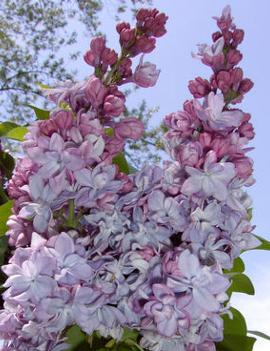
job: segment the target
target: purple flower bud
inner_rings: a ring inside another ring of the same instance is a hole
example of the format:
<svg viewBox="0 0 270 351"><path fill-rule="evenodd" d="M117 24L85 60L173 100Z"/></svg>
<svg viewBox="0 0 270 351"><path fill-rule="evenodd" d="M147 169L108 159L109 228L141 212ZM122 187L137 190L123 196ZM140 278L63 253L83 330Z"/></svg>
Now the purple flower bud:
<svg viewBox="0 0 270 351"><path fill-rule="evenodd" d="M104 115L109 117L114 116L118 116L124 111L125 107L124 103L122 99L114 95L107 95L104 101L103 109Z"/></svg>
<svg viewBox="0 0 270 351"><path fill-rule="evenodd" d="M84 61L89 65L94 67L98 66L100 62L99 57L96 57L92 51L90 50L88 50L84 55Z"/></svg>
<svg viewBox="0 0 270 351"><path fill-rule="evenodd" d="M253 88L254 84L250 79L246 78L242 80L239 87L239 92L243 94L247 93L249 91Z"/></svg>
<svg viewBox="0 0 270 351"><path fill-rule="evenodd" d="M124 119L115 125L115 129L114 130L116 136L120 139L126 139L131 138L129 139L137 140L141 137L144 132L144 125L138 118L134 117L129 117Z"/></svg>
<svg viewBox="0 0 270 351"><path fill-rule="evenodd" d="M155 85L158 79L161 70L157 70L155 65L149 62L143 62L143 57L142 55L139 65L137 66L133 76L133 79L134 83L141 87L147 88Z"/></svg>
<svg viewBox="0 0 270 351"><path fill-rule="evenodd" d="M122 30L126 29L130 29L130 24L126 22L120 22L122 23L118 23L116 26L116 29L119 34L120 34Z"/></svg>
<svg viewBox="0 0 270 351"><path fill-rule="evenodd" d="M200 77L198 77L194 79L196 80L190 80L188 86L189 89L192 95L196 98L200 98L205 96L208 95L211 90L211 87L208 81L207 80Z"/></svg>
<svg viewBox="0 0 270 351"><path fill-rule="evenodd" d="M244 31L241 29L235 29L233 32L232 37L233 35L233 42L236 48L236 46L237 46L243 41L244 37Z"/></svg>
<svg viewBox="0 0 270 351"><path fill-rule="evenodd" d="M100 36L101 37L96 37L91 40L90 46L91 50L96 57L100 57L102 53L105 48L105 44L106 42L105 38Z"/></svg>
<svg viewBox="0 0 270 351"><path fill-rule="evenodd" d="M148 53L152 52L155 48L156 41L155 38L150 37L150 38L146 36L142 36L137 40L135 44L131 49L131 53L135 56L141 53Z"/></svg>
<svg viewBox="0 0 270 351"><path fill-rule="evenodd" d="M107 48L105 48L102 53L101 58L101 59L103 63L108 65L112 65L116 63L118 57L116 52L114 50Z"/></svg>
<svg viewBox="0 0 270 351"><path fill-rule="evenodd" d="M239 50L233 49L231 49L227 54L226 59L227 57L227 64L230 66L234 66L238 64L242 59L242 55Z"/></svg>

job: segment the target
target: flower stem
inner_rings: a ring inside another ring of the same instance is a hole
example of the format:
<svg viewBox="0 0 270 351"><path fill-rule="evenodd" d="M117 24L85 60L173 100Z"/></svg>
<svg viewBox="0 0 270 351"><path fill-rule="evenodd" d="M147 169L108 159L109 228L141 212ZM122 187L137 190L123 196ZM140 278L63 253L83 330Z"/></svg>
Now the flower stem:
<svg viewBox="0 0 270 351"><path fill-rule="evenodd" d="M69 200L69 212L68 214L67 225L72 228L76 228L76 225L75 210L74 200Z"/></svg>

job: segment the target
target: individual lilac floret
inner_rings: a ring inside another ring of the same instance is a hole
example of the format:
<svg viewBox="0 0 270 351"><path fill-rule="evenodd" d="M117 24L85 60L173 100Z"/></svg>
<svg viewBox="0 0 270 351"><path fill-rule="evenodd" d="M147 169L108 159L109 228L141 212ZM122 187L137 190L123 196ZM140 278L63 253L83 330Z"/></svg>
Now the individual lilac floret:
<svg viewBox="0 0 270 351"><path fill-rule="evenodd" d="M104 141L102 137L93 135L85 141L78 147L75 145L66 144L63 139L59 134L55 133L50 138L48 149L42 150L44 149L38 147L28 148L26 150L30 158L40 166L38 173L47 180L52 176L64 170L74 171L79 170L100 160L100 157L104 150Z"/></svg>
<svg viewBox="0 0 270 351"><path fill-rule="evenodd" d="M48 226L52 219L52 211L54 208L54 202L61 191L59 193L57 190L57 186L53 188L50 184L45 182L39 175L35 175L30 177L29 182L29 186L23 186L28 191L31 198L33 202L27 202L22 205L24 205L21 209L18 216L21 218L30 220L33 219L33 225L35 230L40 233L43 233L47 230ZM67 184L63 180L62 185Z"/></svg>
<svg viewBox="0 0 270 351"><path fill-rule="evenodd" d="M224 39L225 38L221 37L211 46L210 46L206 44L199 44L198 46L199 50L198 54L193 54L192 53L193 57L201 59L203 63L209 66L213 67L213 69L217 70L223 67L225 58L223 53L224 43Z"/></svg>
<svg viewBox="0 0 270 351"><path fill-rule="evenodd" d="M166 284L176 293L185 292L192 295L192 304L194 309L212 312L218 312L221 307L219 295L225 293L230 284L229 280L219 272L217 272L212 268L206 266L202 266L199 261L198 257L193 254L192 255L188 249L179 254L178 265L178 272L175 274L171 274Z"/></svg>
<svg viewBox="0 0 270 351"><path fill-rule="evenodd" d="M57 263L57 271L55 275L55 278L58 283L72 286L76 284L80 283L81 280L85 282L90 282L93 275L93 271L89 265L84 258L79 256L75 251L75 246L73 241L69 235L65 233L60 233L57 237L55 236L47 242L49 246L53 245L53 248L49 249L50 253L55 259Z"/></svg>
<svg viewBox="0 0 270 351"><path fill-rule="evenodd" d="M190 301L190 299L182 298L177 298L172 290L165 285L159 284L154 284L152 288L154 296L151 300L144 305L144 310L147 316L152 317L157 326L157 329L160 334L164 336L170 337L174 336L178 331L180 334L183 329L187 329L189 325L189 316L183 309Z"/></svg>
<svg viewBox="0 0 270 351"><path fill-rule="evenodd" d="M186 220L182 214L181 216L181 207L179 203L175 199L171 197L166 197L164 193L159 190L155 190L149 195L148 200L148 208L152 219L158 223L164 224L168 224L172 226L174 230L178 231L182 231L186 224Z"/></svg>
<svg viewBox="0 0 270 351"><path fill-rule="evenodd" d="M233 163L227 162L221 163L217 163L213 162L214 158L212 153L207 156L209 156L204 165L204 170L201 170L186 166L186 172L190 175L184 183L182 187L182 191L185 195L189 196L193 194L197 194L206 197L212 196L221 201L225 200L228 194L227 184L232 180L235 175L235 169Z"/></svg>
<svg viewBox="0 0 270 351"><path fill-rule="evenodd" d="M238 110L223 110L225 105L224 98L222 94L214 94L212 91L208 96L203 107L197 99L194 102L195 109L199 118L204 122L212 129L216 131L225 131L240 126L244 116L242 111Z"/></svg>
<svg viewBox="0 0 270 351"><path fill-rule="evenodd" d="M161 71L156 69L156 65L153 64L149 62L143 62L143 55L142 57L138 66L137 66L133 76L133 79L134 83L141 87L147 88L148 87L153 87L156 83L159 77L160 72Z"/></svg>
<svg viewBox="0 0 270 351"><path fill-rule="evenodd" d="M77 206L84 206L89 208L93 207L97 207L111 209L114 207L111 203L117 199L116 193L122 186L121 181L116 180L116 167L113 165L103 166L99 165L92 170L86 169L86 168L76 172L74 174L76 180L81 189L79 191L76 196L76 202Z"/></svg>
<svg viewBox="0 0 270 351"><path fill-rule="evenodd" d="M4 285L5 287L10 288L4 293L4 297L13 299L19 303L29 300L37 303L43 298L53 293L56 287L56 283L52 276L52 275L55 270L55 262L52 258L42 255L33 254L29 259L24 261L21 266L12 263L1 268L9 278L7 280Z"/></svg>

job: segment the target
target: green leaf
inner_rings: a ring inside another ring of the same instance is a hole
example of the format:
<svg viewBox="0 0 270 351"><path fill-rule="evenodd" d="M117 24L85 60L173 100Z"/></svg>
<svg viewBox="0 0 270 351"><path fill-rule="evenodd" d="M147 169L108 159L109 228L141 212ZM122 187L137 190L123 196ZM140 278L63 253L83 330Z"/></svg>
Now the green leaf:
<svg viewBox="0 0 270 351"><path fill-rule="evenodd" d="M85 335L78 326L75 325L68 329L68 330L66 334L67 338L67 343L71 345L70 349L67 351L72 351L76 349L76 347L80 345L81 343L85 341Z"/></svg>
<svg viewBox="0 0 270 351"><path fill-rule="evenodd" d="M261 245L255 248L255 250L270 250L270 242L262 237L255 235L255 237L256 237L261 241Z"/></svg>
<svg viewBox="0 0 270 351"><path fill-rule="evenodd" d="M6 236L1 236L0 239L0 266L2 266L4 264L5 254L8 248L8 240Z"/></svg>
<svg viewBox="0 0 270 351"><path fill-rule="evenodd" d="M224 340L220 343L217 344L217 351L252 351L253 349L254 344L256 341L256 339L251 337L245 336L239 336L231 334L224 334Z"/></svg>
<svg viewBox="0 0 270 351"><path fill-rule="evenodd" d="M243 261L240 257L239 257L235 259L233 263L233 267L229 270L224 270L225 273L232 273L230 272L237 273L243 273L245 270L245 265Z"/></svg>
<svg viewBox="0 0 270 351"><path fill-rule="evenodd" d="M248 219L247 217L248 221L251 221L253 216L253 208L249 208L247 211L247 215Z"/></svg>
<svg viewBox="0 0 270 351"><path fill-rule="evenodd" d="M247 331L247 328L244 316L241 313L241 312L234 308L231 308L230 310L233 316L231 320L227 314L223 316L224 326L224 333L228 334L241 335L246 335Z"/></svg>
<svg viewBox="0 0 270 351"><path fill-rule="evenodd" d="M105 134L111 137L114 135L114 129L112 128L105 128Z"/></svg>
<svg viewBox="0 0 270 351"><path fill-rule="evenodd" d="M136 341L129 339L128 338L125 342L126 344L132 347L132 349L141 351L144 351Z"/></svg>
<svg viewBox="0 0 270 351"><path fill-rule="evenodd" d="M37 118L38 119L40 120L44 120L48 119L50 115L50 111L48 110L44 110L32 105L28 104L25 106L27 106L34 110L35 114Z"/></svg>
<svg viewBox="0 0 270 351"><path fill-rule="evenodd" d="M136 168L129 164L128 166L129 168L129 173L132 174L136 173L138 170Z"/></svg>
<svg viewBox="0 0 270 351"><path fill-rule="evenodd" d="M227 292L230 296L232 292L237 292L244 293L250 295L254 295L255 293L254 287L249 277L244 274L236 274L231 277L232 281L232 283L230 287Z"/></svg>
<svg viewBox="0 0 270 351"><path fill-rule="evenodd" d="M10 122L4 122L0 124L0 137L6 136L7 133L13 129L19 127L16 123Z"/></svg>
<svg viewBox="0 0 270 351"><path fill-rule="evenodd" d="M248 329L248 333L254 335L258 336L259 337L263 338L270 341L270 336L269 336L266 334L262 332L256 331L249 331Z"/></svg>
<svg viewBox="0 0 270 351"><path fill-rule="evenodd" d="M1 205L7 202L9 199L4 189L0 186L0 205Z"/></svg>
<svg viewBox="0 0 270 351"><path fill-rule="evenodd" d="M125 157L123 153L120 153L114 157L113 160L113 164L119 165L118 166L121 172L128 174L130 173L128 164Z"/></svg>
<svg viewBox="0 0 270 351"><path fill-rule="evenodd" d="M41 88L42 89L54 89L52 87L41 83L37 83L37 86Z"/></svg>
<svg viewBox="0 0 270 351"><path fill-rule="evenodd" d="M15 166L15 162L12 156L8 153L0 150L0 169L8 179L11 178L12 174L12 172Z"/></svg>
<svg viewBox="0 0 270 351"><path fill-rule="evenodd" d="M114 339L110 339L105 345L106 348L112 348L116 343Z"/></svg>
<svg viewBox="0 0 270 351"><path fill-rule="evenodd" d="M128 345L124 344L117 344L113 350L114 351L131 351L131 349ZM105 350L108 351L108 349Z"/></svg>
<svg viewBox="0 0 270 351"><path fill-rule="evenodd" d="M124 328L124 332L121 340L122 341L128 340L127 339L136 341L138 337L139 333L137 330L127 329L129 328Z"/></svg>
<svg viewBox="0 0 270 351"><path fill-rule="evenodd" d="M11 209L12 209L13 202L11 200L7 201L7 202L0 206L0 236L4 235L8 229L6 223L9 217L12 213Z"/></svg>
<svg viewBox="0 0 270 351"><path fill-rule="evenodd" d="M237 310L231 307L231 311L233 315L233 319L230 319L227 314L223 316L224 324L224 337L223 341L217 344L217 351L252 351L254 343L255 343L256 339L251 337L247 337L247 328L246 324L245 319L241 313Z"/></svg>
<svg viewBox="0 0 270 351"><path fill-rule="evenodd" d="M5 136L7 138L19 141L23 141L24 139L25 134L29 131L28 130L26 127L21 126L19 127L14 128L8 132Z"/></svg>

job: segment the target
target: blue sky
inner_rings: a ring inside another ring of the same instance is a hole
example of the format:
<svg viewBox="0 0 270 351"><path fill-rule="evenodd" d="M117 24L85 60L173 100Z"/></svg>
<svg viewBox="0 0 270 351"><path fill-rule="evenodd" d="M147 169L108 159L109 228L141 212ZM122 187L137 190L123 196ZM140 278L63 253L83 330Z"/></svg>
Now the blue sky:
<svg viewBox="0 0 270 351"><path fill-rule="evenodd" d="M168 34L159 40L156 51L146 58L156 64L161 70L159 82L154 88L141 90L131 97L127 104L131 106L145 98L149 106L160 106L159 112L155 114L153 123L159 123L165 114L180 109L183 102L190 97L187 87L187 82L197 76L207 77L211 74L210 70L198 61L191 58L190 51L196 51L196 44L210 41L211 33L217 29L211 17L220 14L222 9L225 5L230 4L235 22L239 27L244 29L246 34L244 43L239 47L245 56L241 64L246 77L252 78L255 84L254 88L246 97L242 105L243 110L251 113L256 132L256 137L253 143L255 149L251 154L254 160L256 184L249 190L254 202L254 213L253 222L256 226L255 233L267 237L270 241L270 208L269 204L270 194L269 182L270 178L270 137L269 94L270 71L269 64L269 28L270 0L248 1L235 0L227 1L219 0L173 0L153 0L154 6L169 14ZM236 293L232 300L232 304L243 312L247 319L249 330L260 330L270 334L270 294L270 270L268 269L270 261L270 252L255 251L244 254L243 258L246 264L246 272L255 284L256 296L250 296ZM102 13L103 31L107 33L108 42L113 47L117 47L117 36L113 30L114 24L112 14L113 5L107 0L108 5ZM270 351L270 342L260 339L256 344L254 351ZM81 50L88 47L89 40L85 36L80 43ZM87 72L83 69L79 71L83 75Z"/></svg>

